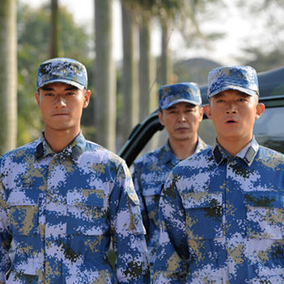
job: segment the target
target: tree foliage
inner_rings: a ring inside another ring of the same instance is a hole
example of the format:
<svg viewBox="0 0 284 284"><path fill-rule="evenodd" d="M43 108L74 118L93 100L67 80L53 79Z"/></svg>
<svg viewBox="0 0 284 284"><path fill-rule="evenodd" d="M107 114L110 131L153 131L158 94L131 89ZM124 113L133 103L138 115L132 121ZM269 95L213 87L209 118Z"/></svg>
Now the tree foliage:
<svg viewBox="0 0 284 284"><path fill-rule="evenodd" d="M50 53L50 22L51 10L49 5L38 8L33 8L18 1L17 11L18 33L18 140L18 146L26 143L38 137L43 127L40 113L37 107L34 95L36 91L36 79L38 66L43 61L49 59ZM85 28L75 23L72 15L68 12L66 7L59 7L59 38L58 42L59 48L59 56L74 58L81 61L91 71L91 56L90 35L87 34ZM89 80L92 77L89 71ZM86 114L88 117L88 109Z"/></svg>
<svg viewBox="0 0 284 284"><path fill-rule="evenodd" d="M284 65L284 51L283 53L284 36L283 32L284 26L283 20L284 6L284 0L259 0L251 2L248 2L244 0L239 0L239 12L248 19L250 25L253 29L253 32L243 40L243 56L237 60L243 64L247 64L252 66L259 72L277 68Z"/></svg>

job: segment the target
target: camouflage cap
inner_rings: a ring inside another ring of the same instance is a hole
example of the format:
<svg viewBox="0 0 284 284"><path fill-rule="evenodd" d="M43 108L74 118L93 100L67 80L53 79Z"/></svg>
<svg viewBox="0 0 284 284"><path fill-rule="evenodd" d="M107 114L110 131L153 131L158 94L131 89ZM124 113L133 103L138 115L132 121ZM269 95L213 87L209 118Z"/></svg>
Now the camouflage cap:
<svg viewBox="0 0 284 284"><path fill-rule="evenodd" d="M209 99L210 98L215 95L223 91L231 89L240 91L245 93L249 95L259 95L259 91L257 74L255 69L249 66L233 66L231 67L224 67L216 68L210 71L208 77L208 91L207 95Z"/></svg>
<svg viewBox="0 0 284 284"><path fill-rule="evenodd" d="M76 87L80 89L87 88L87 71L84 65L77 61L72 59L66 58L54 58L49 60L45 61L39 66L37 78L37 89L46 85L50 83L59 82L65 83Z"/></svg>
<svg viewBox="0 0 284 284"><path fill-rule="evenodd" d="M171 85L165 85L160 87L159 90L159 107L164 110L175 104L182 102L187 102L196 105L201 105L202 103L200 91L198 84L192 82L188 82L186 83L179 83Z"/></svg>

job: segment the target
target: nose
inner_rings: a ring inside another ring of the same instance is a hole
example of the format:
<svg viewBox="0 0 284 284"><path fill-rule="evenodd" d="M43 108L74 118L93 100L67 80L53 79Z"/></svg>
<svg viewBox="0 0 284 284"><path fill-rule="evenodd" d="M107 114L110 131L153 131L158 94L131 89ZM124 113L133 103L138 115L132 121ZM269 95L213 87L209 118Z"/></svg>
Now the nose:
<svg viewBox="0 0 284 284"><path fill-rule="evenodd" d="M237 113L237 107L235 103L231 103L227 104L226 114L227 113L228 114L233 113L233 114Z"/></svg>
<svg viewBox="0 0 284 284"><path fill-rule="evenodd" d="M186 117L184 113L181 112L180 114L179 112L178 119L181 123L182 122L186 121Z"/></svg>
<svg viewBox="0 0 284 284"><path fill-rule="evenodd" d="M55 101L54 103L56 108L62 108L66 107L66 102L63 96L59 95L55 97Z"/></svg>

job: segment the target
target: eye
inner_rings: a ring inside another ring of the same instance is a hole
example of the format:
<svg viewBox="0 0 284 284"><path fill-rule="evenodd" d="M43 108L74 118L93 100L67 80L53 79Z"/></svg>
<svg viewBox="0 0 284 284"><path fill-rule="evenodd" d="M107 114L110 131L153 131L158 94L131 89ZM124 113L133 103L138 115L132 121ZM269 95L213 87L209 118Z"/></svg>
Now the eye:
<svg viewBox="0 0 284 284"><path fill-rule="evenodd" d="M224 101L225 100L220 98L215 101L217 103L223 103Z"/></svg>
<svg viewBox="0 0 284 284"><path fill-rule="evenodd" d="M241 102L245 102L246 100L246 98L239 98L238 101Z"/></svg>
<svg viewBox="0 0 284 284"><path fill-rule="evenodd" d="M166 110L166 113L169 114L175 114L176 112L176 110L174 109L170 109Z"/></svg>
<svg viewBox="0 0 284 284"><path fill-rule="evenodd" d="M49 97L53 96L55 95L51 92L46 92L44 95L44 96Z"/></svg>
<svg viewBox="0 0 284 284"><path fill-rule="evenodd" d="M66 93L66 96L71 96L76 95L76 93L72 91L70 91Z"/></svg>

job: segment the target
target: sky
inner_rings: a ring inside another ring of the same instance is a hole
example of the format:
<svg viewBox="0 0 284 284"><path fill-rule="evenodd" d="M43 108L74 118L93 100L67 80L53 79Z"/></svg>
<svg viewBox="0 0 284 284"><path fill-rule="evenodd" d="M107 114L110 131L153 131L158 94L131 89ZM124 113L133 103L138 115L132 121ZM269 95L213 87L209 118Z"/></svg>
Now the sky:
<svg viewBox="0 0 284 284"><path fill-rule="evenodd" d="M235 9L235 1L229 0L222 0L227 6L226 13L222 12L223 11L217 12L218 18L214 21L201 24L201 29L208 31L218 31L226 33L226 37L222 40L220 40L211 45L209 50L204 48L195 49L186 47L179 33L174 30L171 36L171 48L177 57L181 55L186 58L203 57L216 61L224 65L229 65L238 64L236 57L241 56L241 49L245 46L245 42L252 31L252 19L244 14L240 14L240 10ZM85 26L92 32L94 28L93 18L94 12L94 0L59 0L59 4L67 7L70 12L74 15L74 19L79 23ZM114 58L118 60L122 57L121 25L120 4L118 0L114 0L114 15L113 26L115 41L118 45L114 50ZM153 55L158 55L160 52L160 31L158 27L153 32L152 49ZM45 0L20 0L23 2L35 6L39 6L49 1ZM253 21L253 33L261 32L262 26L258 21Z"/></svg>

